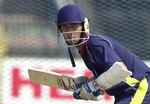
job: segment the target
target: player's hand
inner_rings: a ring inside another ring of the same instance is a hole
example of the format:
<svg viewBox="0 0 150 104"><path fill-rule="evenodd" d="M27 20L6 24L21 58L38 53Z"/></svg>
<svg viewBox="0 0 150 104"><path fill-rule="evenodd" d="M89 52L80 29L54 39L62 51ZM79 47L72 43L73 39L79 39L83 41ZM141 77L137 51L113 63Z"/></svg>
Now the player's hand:
<svg viewBox="0 0 150 104"><path fill-rule="evenodd" d="M95 88L98 87L94 85L94 79L93 81L87 82L81 85L77 86L79 88L73 93L73 97L76 99L91 100L97 101L101 99L102 99L102 95L104 95L104 91L100 89Z"/></svg>
<svg viewBox="0 0 150 104"><path fill-rule="evenodd" d="M88 77L84 76L80 76L75 78L75 83L77 84L81 84L85 83L88 79Z"/></svg>
<svg viewBox="0 0 150 104"><path fill-rule="evenodd" d="M78 76L80 77L76 77L75 80L76 84L82 84L86 82L89 82L95 79L95 77L94 76L90 78L89 78L85 76Z"/></svg>

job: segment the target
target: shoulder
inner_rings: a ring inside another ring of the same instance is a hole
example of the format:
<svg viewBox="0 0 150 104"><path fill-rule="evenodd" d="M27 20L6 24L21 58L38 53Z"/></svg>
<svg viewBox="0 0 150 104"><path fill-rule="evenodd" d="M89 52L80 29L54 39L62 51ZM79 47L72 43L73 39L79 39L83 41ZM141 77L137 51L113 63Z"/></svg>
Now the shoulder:
<svg viewBox="0 0 150 104"><path fill-rule="evenodd" d="M109 37L104 35L98 35L92 34L94 35L90 35L90 37L88 41L88 44L94 46L92 45L97 46L97 45L100 46L107 45L111 45L113 40Z"/></svg>

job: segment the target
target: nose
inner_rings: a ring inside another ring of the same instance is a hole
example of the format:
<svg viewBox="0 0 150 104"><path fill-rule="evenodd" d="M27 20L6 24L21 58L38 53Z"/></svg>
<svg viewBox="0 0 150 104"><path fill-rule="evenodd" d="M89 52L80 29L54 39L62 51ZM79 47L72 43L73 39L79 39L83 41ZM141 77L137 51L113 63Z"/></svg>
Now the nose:
<svg viewBox="0 0 150 104"><path fill-rule="evenodd" d="M70 31L71 32L69 32L65 34L67 39L72 39L74 37L74 33Z"/></svg>

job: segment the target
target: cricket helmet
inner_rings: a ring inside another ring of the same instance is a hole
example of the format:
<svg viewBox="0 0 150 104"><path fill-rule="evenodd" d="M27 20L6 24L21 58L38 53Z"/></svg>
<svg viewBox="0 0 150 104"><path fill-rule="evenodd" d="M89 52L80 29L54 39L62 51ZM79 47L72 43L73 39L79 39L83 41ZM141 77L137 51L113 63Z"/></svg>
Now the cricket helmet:
<svg viewBox="0 0 150 104"><path fill-rule="evenodd" d="M84 18L87 18L87 16L84 10L79 6L78 5L70 4L71 5L67 5L60 9L58 13L57 20L57 25L60 26L65 24L74 23L83 23L84 22Z"/></svg>
<svg viewBox="0 0 150 104"><path fill-rule="evenodd" d="M58 27L62 25L74 23L83 23L84 29L84 31L89 33L89 18L88 20L86 12L83 10L84 9L79 6L80 5L71 4L69 5L67 5L61 8L58 13L57 18L57 25Z"/></svg>

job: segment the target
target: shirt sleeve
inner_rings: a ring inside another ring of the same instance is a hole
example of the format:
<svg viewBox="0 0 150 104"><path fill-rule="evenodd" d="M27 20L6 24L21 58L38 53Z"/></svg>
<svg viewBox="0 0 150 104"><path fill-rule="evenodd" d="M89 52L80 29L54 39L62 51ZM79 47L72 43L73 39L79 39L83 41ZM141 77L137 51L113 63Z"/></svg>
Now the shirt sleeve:
<svg viewBox="0 0 150 104"><path fill-rule="evenodd" d="M102 67L106 70L108 70L114 63L118 61L123 61L121 59L109 45L96 45L95 47L94 45L92 49L91 47L91 53L95 62L96 62L96 64Z"/></svg>

